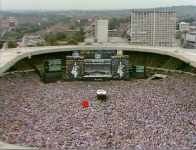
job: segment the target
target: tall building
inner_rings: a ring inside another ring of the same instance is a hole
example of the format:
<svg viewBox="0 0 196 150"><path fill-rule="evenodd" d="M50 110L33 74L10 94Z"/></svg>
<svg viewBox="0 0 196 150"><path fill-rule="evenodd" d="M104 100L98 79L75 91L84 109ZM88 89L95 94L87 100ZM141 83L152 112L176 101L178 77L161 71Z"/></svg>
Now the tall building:
<svg viewBox="0 0 196 150"><path fill-rule="evenodd" d="M179 25L179 29L181 32L189 30L189 23L184 22L180 22Z"/></svg>
<svg viewBox="0 0 196 150"><path fill-rule="evenodd" d="M174 12L159 12L141 11L135 11L131 12L131 44L134 45L158 46L162 46L171 47L175 45L175 38L176 18L176 13Z"/></svg>
<svg viewBox="0 0 196 150"><path fill-rule="evenodd" d="M7 19L10 23L11 21L11 26L9 27L17 27L18 25L18 19L13 17L10 17Z"/></svg>
<svg viewBox="0 0 196 150"><path fill-rule="evenodd" d="M95 42L108 42L108 20L96 20L95 27Z"/></svg>
<svg viewBox="0 0 196 150"><path fill-rule="evenodd" d="M10 17L6 20L4 20L0 21L0 25L2 30L10 28L14 28L18 26L18 19L17 19L13 17Z"/></svg>

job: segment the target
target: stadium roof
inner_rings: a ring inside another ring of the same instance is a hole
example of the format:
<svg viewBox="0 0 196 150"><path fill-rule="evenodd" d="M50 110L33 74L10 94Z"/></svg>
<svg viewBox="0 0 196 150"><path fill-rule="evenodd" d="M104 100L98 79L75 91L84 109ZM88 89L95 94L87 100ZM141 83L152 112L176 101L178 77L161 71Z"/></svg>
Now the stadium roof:
<svg viewBox="0 0 196 150"><path fill-rule="evenodd" d="M171 56L179 59L187 63L196 68L196 49L185 49L177 47L174 48L170 47L155 47L135 46L131 45L127 46L111 45L78 45L74 46L55 46L35 47L16 48L12 49L4 50L1 49L0 58L0 75L3 74L3 73L17 62L22 59L30 56L43 54L48 53L60 52L78 50L124 50L128 51L147 52L154 53Z"/></svg>

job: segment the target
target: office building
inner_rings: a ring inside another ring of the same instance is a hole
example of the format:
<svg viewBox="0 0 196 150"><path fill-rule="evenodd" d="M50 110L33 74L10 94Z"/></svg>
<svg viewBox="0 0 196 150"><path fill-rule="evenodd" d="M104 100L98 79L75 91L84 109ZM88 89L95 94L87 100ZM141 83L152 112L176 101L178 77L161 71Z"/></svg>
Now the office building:
<svg viewBox="0 0 196 150"><path fill-rule="evenodd" d="M194 32L195 31L186 33L186 40L188 43L192 43L196 45L196 31Z"/></svg>
<svg viewBox="0 0 196 150"><path fill-rule="evenodd" d="M184 22L180 22L179 25L179 29L181 32L189 30L189 23Z"/></svg>
<svg viewBox="0 0 196 150"><path fill-rule="evenodd" d="M131 43L132 45L155 46L171 47L175 45L175 38L176 18L176 13L174 12L160 12L140 11L134 11L132 12L131 13Z"/></svg>

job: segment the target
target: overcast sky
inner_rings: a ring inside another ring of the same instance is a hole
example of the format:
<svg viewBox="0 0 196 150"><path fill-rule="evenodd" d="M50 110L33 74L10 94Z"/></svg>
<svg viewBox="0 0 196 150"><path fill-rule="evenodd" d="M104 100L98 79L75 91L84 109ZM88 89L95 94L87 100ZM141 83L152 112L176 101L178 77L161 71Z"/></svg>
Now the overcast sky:
<svg viewBox="0 0 196 150"><path fill-rule="evenodd" d="M1 5L1 9L28 9L26 10L33 9L45 9L49 10L54 9L52 10L59 9L90 9L88 10L95 9L125 9L144 8L164 7L171 6L190 5L196 5L196 0L0 0Z"/></svg>

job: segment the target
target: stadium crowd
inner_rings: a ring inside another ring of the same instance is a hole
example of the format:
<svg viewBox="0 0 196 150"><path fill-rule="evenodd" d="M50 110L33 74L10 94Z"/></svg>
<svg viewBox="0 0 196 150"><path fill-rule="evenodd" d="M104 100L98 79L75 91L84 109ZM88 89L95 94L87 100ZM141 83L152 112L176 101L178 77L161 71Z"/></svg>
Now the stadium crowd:
<svg viewBox="0 0 196 150"><path fill-rule="evenodd" d="M196 77L192 77L184 74L173 74L164 79L147 81L142 80L126 81L90 82L82 82L78 81L72 82L59 82L47 84L39 84L29 79L27 75L22 73L6 75L0 79L1 85L1 89L0 140L9 143L29 147L33 147L45 149L79 149L94 148L99 149L101 148L122 149L196 149ZM107 102L101 102L96 99L96 90L103 89L107 91L108 98ZM89 102L89 108L83 108L82 103L84 100Z"/></svg>

